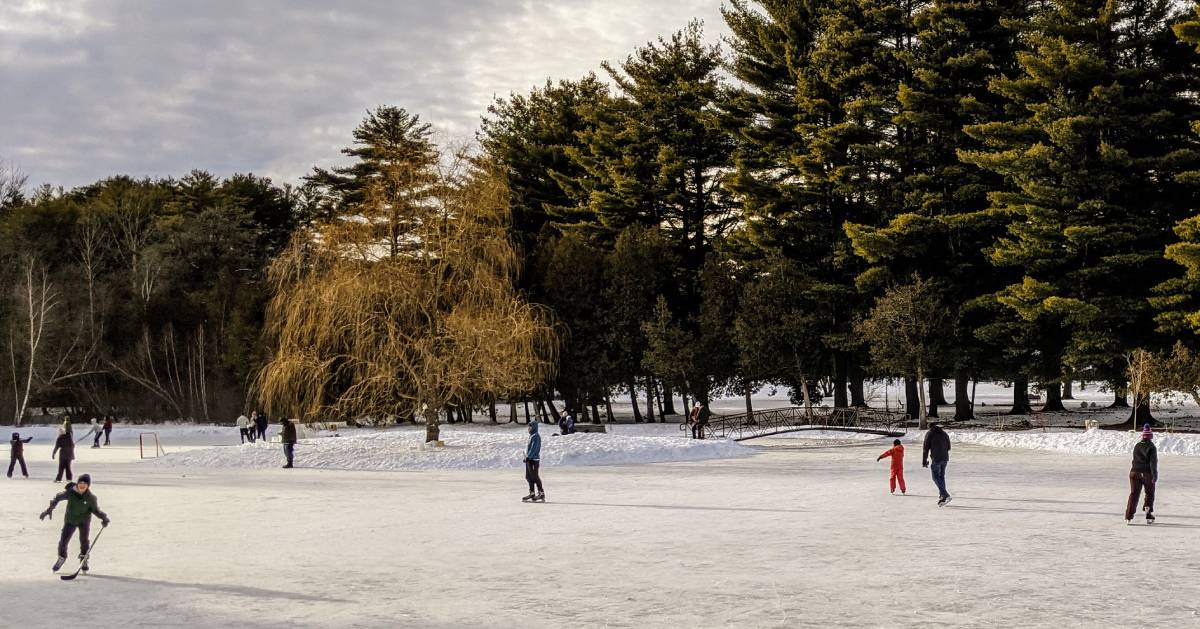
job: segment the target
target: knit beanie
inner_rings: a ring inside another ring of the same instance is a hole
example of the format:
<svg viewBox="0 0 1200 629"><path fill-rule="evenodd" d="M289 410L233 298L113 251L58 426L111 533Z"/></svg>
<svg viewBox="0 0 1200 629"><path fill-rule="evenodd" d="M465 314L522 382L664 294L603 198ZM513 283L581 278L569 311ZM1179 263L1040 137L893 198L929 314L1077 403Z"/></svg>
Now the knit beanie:
<svg viewBox="0 0 1200 629"><path fill-rule="evenodd" d="M1152 431L1149 423L1146 423L1142 431L1142 439L1152 439Z"/></svg>
<svg viewBox="0 0 1200 629"><path fill-rule="evenodd" d="M90 474L84 473L78 477L77 483L82 483L91 484L91 479Z"/></svg>

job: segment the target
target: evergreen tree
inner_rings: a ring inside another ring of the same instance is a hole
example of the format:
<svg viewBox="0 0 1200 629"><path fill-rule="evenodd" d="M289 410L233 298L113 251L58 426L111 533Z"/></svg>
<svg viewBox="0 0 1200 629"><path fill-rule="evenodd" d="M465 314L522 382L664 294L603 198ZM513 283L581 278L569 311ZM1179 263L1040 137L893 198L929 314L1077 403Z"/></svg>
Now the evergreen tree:
<svg viewBox="0 0 1200 629"><path fill-rule="evenodd" d="M964 152L963 159L1007 178L1010 188L992 195L993 208L1015 218L989 255L997 266L1019 269L1024 278L999 292L997 299L1040 333L1036 374L1047 390L1047 409L1062 408L1056 394L1065 363L1095 378L1121 382L1125 355L1132 348L1154 344L1150 289L1168 276L1161 246L1183 208L1194 207L1192 193L1177 177L1195 165L1194 154L1179 151L1194 145L1188 124L1197 118L1195 57L1171 33L1172 19L1169 1L1058 0L1046 3L1023 27L1031 50L1019 54L1020 74L993 80L993 89L1026 114L1017 120L993 122L967 127L968 133L985 144L985 149Z"/></svg>

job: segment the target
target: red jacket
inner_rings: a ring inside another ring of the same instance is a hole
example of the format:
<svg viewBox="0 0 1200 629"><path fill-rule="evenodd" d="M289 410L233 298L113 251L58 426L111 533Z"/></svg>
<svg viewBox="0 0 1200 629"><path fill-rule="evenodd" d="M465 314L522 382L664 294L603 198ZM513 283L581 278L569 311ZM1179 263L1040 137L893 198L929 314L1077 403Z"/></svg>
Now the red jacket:
<svg viewBox="0 0 1200 629"><path fill-rule="evenodd" d="M904 449L903 445L896 445L879 456L876 460L881 460L884 458L891 457L891 469L895 471L903 471L903 465Z"/></svg>

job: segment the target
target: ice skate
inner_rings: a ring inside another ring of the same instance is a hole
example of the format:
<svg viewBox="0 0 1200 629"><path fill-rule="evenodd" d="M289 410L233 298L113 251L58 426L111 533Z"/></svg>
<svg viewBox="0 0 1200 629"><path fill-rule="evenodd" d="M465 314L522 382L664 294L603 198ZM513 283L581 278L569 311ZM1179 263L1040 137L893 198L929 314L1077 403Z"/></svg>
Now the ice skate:
<svg viewBox="0 0 1200 629"><path fill-rule="evenodd" d="M543 493L539 493L533 500L533 502L545 502L545 494Z"/></svg>
<svg viewBox="0 0 1200 629"><path fill-rule="evenodd" d="M80 555L81 563L80 569L84 572L89 572L88 555Z"/></svg>
<svg viewBox="0 0 1200 629"><path fill-rule="evenodd" d="M67 556L59 556L53 566L52 571L57 572L63 565L67 560Z"/></svg>
<svg viewBox="0 0 1200 629"><path fill-rule="evenodd" d="M1147 512L1146 517L1145 515L1147 525L1153 524L1155 521L1155 516L1151 513Z"/></svg>
<svg viewBox="0 0 1200 629"><path fill-rule="evenodd" d="M952 497L948 495L944 498L943 498L941 502L941 506L944 506L948 504L952 501Z"/></svg>
<svg viewBox="0 0 1200 629"><path fill-rule="evenodd" d="M529 502L534 501L536 497L534 493L529 494L529 495L522 497L522 501L525 502Z"/></svg>

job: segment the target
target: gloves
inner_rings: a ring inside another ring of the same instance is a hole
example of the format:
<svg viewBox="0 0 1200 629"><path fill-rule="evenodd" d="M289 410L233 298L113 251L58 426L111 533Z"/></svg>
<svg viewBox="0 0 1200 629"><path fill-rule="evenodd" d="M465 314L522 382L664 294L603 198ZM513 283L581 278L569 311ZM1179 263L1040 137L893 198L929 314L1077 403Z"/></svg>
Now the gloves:
<svg viewBox="0 0 1200 629"><path fill-rule="evenodd" d="M882 456L878 456L880 457L877 457L877 462L881 460L882 458Z"/></svg>
<svg viewBox="0 0 1200 629"><path fill-rule="evenodd" d="M106 518L101 520L101 522L102 528L107 527L110 523L110 519Z"/></svg>
<svg viewBox="0 0 1200 629"><path fill-rule="evenodd" d="M48 518L52 519L52 510L48 509L44 511L39 515L39 520L44 520Z"/></svg>

